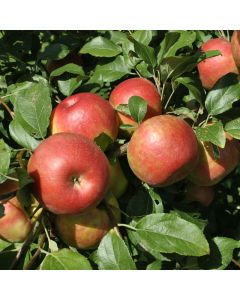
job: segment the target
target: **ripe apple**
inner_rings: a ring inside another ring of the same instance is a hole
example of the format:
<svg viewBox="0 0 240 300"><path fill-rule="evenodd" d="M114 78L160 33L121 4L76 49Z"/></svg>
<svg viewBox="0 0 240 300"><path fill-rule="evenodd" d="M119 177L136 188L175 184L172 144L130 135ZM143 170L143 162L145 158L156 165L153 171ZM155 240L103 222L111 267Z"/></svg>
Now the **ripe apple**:
<svg viewBox="0 0 240 300"><path fill-rule="evenodd" d="M118 159L116 162L114 162L110 163L110 189L114 196L117 198L121 197L125 192L127 188L128 184L128 181L124 174Z"/></svg>
<svg viewBox="0 0 240 300"><path fill-rule="evenodd" d="M194 169L189 175L189 180L193 183L197 185L204 186L210 186L214 185L219 182L231 172L236 167L239 162L239 152L235 144L235 142L231 137L227 136L225 148L219 148L219 158L215 157L214 154L213 145L209 142L204 142L199 143L199 148L200 154L198 163Z"/></svg>
<svg viewBox="0 0 240 300"><path fill-rule="evenodd" d="M233 57L231 43L226 40L222 38L216 38L206 41L201 47L201 51L206 52L212 50L219 50L221 53L221 55L205 59L198 64L198 69L200 77L202 84L206 89L210 90L219 79L228 73L234 73L238 74L238 70Z"/></svg>
<svg viewBox="0 0 240 300"><path fill-rule="evenodd" d="M167 186L183 179L190 173L195 166L198 160L198 143L195 135L191 127L183 120L177 117L168 115L162 115L160 116L156 116L145 121L135 131L129 143L127 154L129 165L132 170L139 179L153 186Z"/></svg>
<svg viewBox="0 0 240 300"><path fill-rule="evenodd" d="M186 191L185 198L187 202L198 202L204 206L206 206L206 207L210 205L214 199L215 192L212 186L200 186L192 184L188 184Z"/></svg>
<svg viewBox="0 0 240 300"><path fill-rule="evenodd" d="M79 249L91 249L96 248L105 234L109 231L111 227L111 223L109 217L107 213L104 209L97 208L93 208L93 209L84 214L66 215L60 215L56 216L55 223L56 229L60 238L64 241L67 245L75 247Z"/></svg>
<svg viewBox="0 0 240 300"><path fill-rule="evenodd" d="M93 140L102 133L104 133L110 137L113 141L116 139L118 132L118 123L117 114L109 103L100 96L93 93L79 93L65 98L62 102L61 101L53 111L51 118L51 130L52 134L62 132L66 132L77 133L85 136Z"/></svg>
<svg viewBox="0 0 240 300"><path fill-rule="evenodd" d="M59 133L51 136L44 140L36 149L29 161L28 166L28 173L34 180L33 189L33 193L40 202L50 211L56 214L74 214L81 213L96 206L102 199L109 186L110 173L108 160L104 154L94 142L83 136L71 133Z"/></svg>
<svg viewBox="0 0 240 300"><path fill-rule="evenodd" d="M17 197L13 197L8 201L3 204L4 208L4 216L0 217L0 238L5 240L9 242L23 242L26 238L28 235L30 231L32 226L31 222L26 213L25 213L18 200Z"/></svg>
<svg viewBox="0 0 240 300"><path fill-rule="evenodd" d="M240 30L235 30L233 33L231 40L232 51L233 57L238 68L239 70L240 68Z"/></svg>
<svg viewBox="0 0 240 300"><path fill-rule="evenodd" d="M109 101L114 108L117 108L121 104L128 104L129 98L133 96L139 96L146 100L148 104L148 108L147 113L145 117L145 120L154 116L161 114L162 110L161 105L161 97L155 85L150 81L144 78L132 78L124 81L119 84L115 87L110 95ZM122 113L118 112L119 119L121 124L125 124L136 125L137 123L129 116L125 115Z"/></svg>

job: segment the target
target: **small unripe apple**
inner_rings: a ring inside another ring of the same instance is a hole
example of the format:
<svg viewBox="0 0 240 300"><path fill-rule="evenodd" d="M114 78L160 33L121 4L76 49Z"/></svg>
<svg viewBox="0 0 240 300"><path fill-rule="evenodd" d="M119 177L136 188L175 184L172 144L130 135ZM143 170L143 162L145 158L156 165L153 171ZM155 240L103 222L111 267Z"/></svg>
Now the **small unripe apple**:
<svg viewBox="0 0 240 300"><path fill-rule="evenodd" d="M116 162L114 162L110 163L110 189L114 196L117 198L121 197L125 192L127 188L128 184L128 181L124 174L118 159Z"/></svg>
<svg viewBox="0 0 240 300"><path fill-rule="evenodd" d="M198 64L198 69L200 77L203 87L209 90L212 88L219 79L228 73L234 73L238 74L238 70L233 57L231 43L226 40L222 38L216 38L206 41L201 47L201 51L206 52L212 50L219 50L222 54L217 56L207 58Z"/></svg>
<svg viewBox="0 0 240 300"><path fill-rule="evenodd" d="M56 216L55 223L56 229L60 238L64 241L67 245L75 247L79 249L92 249L96 248L105 234L109 231L111 227L111 223L109 217L107 213L104 209L94 208L88 212L83 214L69 215L60 215Z"/></svg>
<svg viewBox="0 0 240 300"><path fill-rule="evenodd" d="M31 229L32 225L30 220L27 215L24 211L16 197L14 197L2 205L4 206L4 216L0 217L0 238L5 240L9 242L22 242L25 240L29 233Z"/></svg>
<svg viewBox="0 0 240 300"><path fill-rule="evenodd" d="M240 71L240 30L235 30L233 33L231 40L232 51L233 57L238 68Z"/></svg>
<svg viewBox="0 0 240 300"><path fill-rule="evenodd" d="M53 110L51 118L51 130L52 134L63 132L67 132L80 134L85 136L93 140L97 137L102 133L104 133L110 137L113 141L116 139L118 132L118 123L117 114L109 103L100 96L93 93L79 93L68 97L58 104L56 108Z"/></svg>
<svg viewBox="0 0 240 300"><path fill-rule="evenodd" d="M214 199L215 192L214 191L213 187L209 186L200 186L192 184L188 184L186 191L185 198L187 202L198 202L202 205L207 207L208 206L211 204Z"/></svg>
<svg viewBox="0 0 240 300"><path fill-rule="evenodd" d="M110 172L109 167L109 163L105 155L95 143L86 137L77 134L69 133L59 133L51 136L44 140L36 149L30 159L28 165L28 173L34 180L33 189L33 193L40 202L50 211L56 214L75 214L83 212L97 206L104 196L109 187Z"/></svg>
<svg viewBox="0 0 240 300"><path fill-rule="evenodd" d="M183 179L193 170L198 160L198 143L195 135L191 127L183 120L177 117L168 115L161 115L149 119L143 122L135 131L129 143L127 154L129 165L132 170L138 178L152 186L167 186Z"/></svg>
<svg viewBox="0 0 240 300"><path fill-rule="evenodd" d="M226 143L224 148L218 148L219 152L219 158L214 155L214 151L213 146L210 142L204 142L199 143L199 150L200 154L198 163L194 169L189 175L189 180L193 183L197 185L204 186L211 186L216 184L229 174L236 167L239 162L239 152L235 144L235 142L231 137L227 136Z"/></svg>
<svg viewBox="0 0 240 300"><path fill-rule="evenodd" d="M161 97L155 85L150 81L144 78L132 78L124 81L119 84L115 87L110 95L109 101L115 109L121 104L128 104L129 99L133 96L137 96L141 97L146 100L148 105L145 120L154 116L161 114L162 110L161 105ZM130 116L125 115L122 113L118 112L119 119L121 124L138 125Z"/></svg>

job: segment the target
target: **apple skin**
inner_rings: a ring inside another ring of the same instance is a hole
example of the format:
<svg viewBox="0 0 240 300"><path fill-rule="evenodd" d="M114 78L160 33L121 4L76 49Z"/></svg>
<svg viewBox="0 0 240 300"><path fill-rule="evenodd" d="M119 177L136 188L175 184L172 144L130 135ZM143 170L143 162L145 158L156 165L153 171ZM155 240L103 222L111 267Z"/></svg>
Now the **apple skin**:
<svg viewBox="0 0 240 300"><path fill-rule="evenodd" d="M233 57L231 43L224 39L220 38L216 38L206 41L201 47L201 51L206 52L212 50L219 50L221 53L221 55L205 59L198 64L198 70L203 87L210 90L219 79L228 73L234 73L238 74L238 70Z"/></svg>
<svg viewBox="0 0 240 300"><path fill-rule="evenodd" d="M25 213L18 200L16 196L10 199L10 200L3 204L4 208L4 216L0 218L0 238L9 242L23 242L26 238L31 230L32 226L31 222L26 213Z"/></svg>
<svg viewBox="0 0 240 300"><path fill-rule="evenodd" d="M119 160L116 160L116 162L110 163L110 189L114 196L117 198L121 197L125 192L128 186L128 181L124 174L120 164Z"/></svg>
<svg viewBox="0 0 240 300"><path fill-rule="evenodd" d="M227 136L225 148L219 148L219 152L220 156L218 159L214 157L213 147L211 143L207 142L202 143L201 141L199 144L199 153L200 151L199 161L195 168L189 175L189 181L197 185L204 186L211 186L216 184L229 174L238 165L239 161L239 152L235 144L235 140L228 136Z"/></svg>
<svg viewBox="0 0 240 300"><path fill-rule="evenodd" d="M66 98L61 102L57 106L52 112L51 121L51 133L53 134L61 132L66 132L77 133L85 136L93 140L102 133L106 134L114 141L118 134L118 121L117 114L109 103L100 96L93 93L87 93L81 93L75 94Z"/></svg>
<svg viewBox="0 0 240 300"><path fill-rule="evenodd" d="M147 112L144 120L145 120L154 116L161 114L162 110L161 103L161 97L155 85L150 81L144 78L132 78L124 81L117 85L113 90L110 95L109 101L114 108L116 109L118 105L123 104L128 104L129 97L135 96L139 96L146 100L148 104ZM124 124L137 125L137 123L129 116L124 115L123 113L117 112L120 120L120 124Z"/></svg>
<svg viewBox="0 0 240 300"><path fill-rule="evenodd" d="M206 207L210 205L214 199L215 194L214 190L212 186L200 186L192 184L188 184L186 191L185 198L187 202L198 202L202 205Z"/></svg>
<svg viewBox="0 0 240 300"><path fill-rule="evenodd" d="M232 51L233 57L238 68L239 71L240 69L240 30L235 30L233 33L232 38L231 36L231 41Z"/></svg>
<svg viewBox="0 0 240 300"><path fill-rule="evenodd" d="M50 211L56 214L75 214L83 212L97 206L102 199L109 187L110 174L109 163L105 155L95 143L86 137L77 134L69 133L59 133L51 136L46 139L38 146L28 162L28 173L35 180L32 191L35 197Z"/></svg>
<svg viewBox="0 0 240 300"><path fill-rule="evenodd" d="M83 214L69 215L57 215L55 221L55 225L57 232L59 236L67 245L75 247L75 248L84 250L88 249L92 249L96 248L105 234L109 231L111 227L111 223L107 212L103 209L98 208L94 208L88 212Z"/></svg>
<svg viewBox="0 0 240 300"><path fill-rule="evenodd" d="M129 165L132 170L138 178L152 186L167 186L183 179L190 173L195 166L198 160L198 143L195 135L191 127L183 120L177 117L168 115L160 115L147 120L138 127L134 133L129 143L127 154Z"/></svg>

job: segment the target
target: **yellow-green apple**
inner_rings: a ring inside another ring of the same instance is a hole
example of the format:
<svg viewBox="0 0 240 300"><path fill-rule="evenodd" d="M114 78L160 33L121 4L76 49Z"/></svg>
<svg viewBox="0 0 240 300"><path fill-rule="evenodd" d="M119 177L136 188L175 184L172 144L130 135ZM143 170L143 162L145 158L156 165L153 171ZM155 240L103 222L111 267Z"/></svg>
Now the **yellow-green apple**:
<svg viewBox="0 0 240 300"><path fill-rule="evenodd" d="M233 57L238 68L239 70L240 68L240 30L235 30L233 33L232 38L231 36L231 41L232 51Z"/></svg>
<svg viewBox="0 0 240 300"><path fill-rule="evenodd" d="M219 158L214 153L213 145L209 142L203 142L199 143L199 150L200 154L198 163L194 169L189 175L189 180L193 183L197 185L204 186L211 186L216 184L229 174L236 167L239 162L239 152L233 139L227 135L225 147L223 148L218 148L219 152Z"/></svg>
<svg viewBox="0 0 240 300"><path fill-rule="evenodd" d="M124 174L118 159L114 162L111 162L110 165L110 189L114 196L117 198L121 197L125 192L127 188L128 184L128 181Z"/></svg>
<svg viewBox="0 0 240 300"><path fill-rule="evenodd" d="M58 104L53 111L51 118L51 130L52 134L62 132L66 132L77 133L85 136L93 140L97 137L102 133L104 133L110 137L113 141L116 139L118 132L118 123L117 114L109 103L100 96L93 93L79 93L68 97Z"/></svg>
<svg viewBox="0 0 240 300"><path fill-rule="evenodd" d="M206 89L210 90L219 79L228 73L234 73L238 74L238 70L233 57L231 43L223 38L214 38L207 41L202 45L200 50L203 52L214 50L219 50L222 54L217 56L207 58L198 64L198 70L202 84Z"/></svg>
<svg viewBox="0 0 240 300"><path fill-rule="evenodd" d="M211 204L214 199L215 194L214 190L212 186L201 186L195 185L190 183L190 184L187 185L186 191L185 198L187 202L198 202L202 205L207 207L208 206Z"/></svg>
<svg viewBox="0 0 240 300"><path fill-rule="evenodd" d="M9 200L3 204L4 208L4 215L1 217L0 215L0 238L5 240L9 242L22 242L25 240L29 233L31 229L32 225L30 220L18 201L17 197L14 197Z"/></svg>
<svg viewBox="0 0 240 300"><path fill-rule="evenodd" d="M110 218L105 210L106 209L94 208L86 213L71 215L57 215L55 220L55 224L57 232L59 236L67 245L75 247L79 249L91 249L96 248L105 234L110 230L111 226Z"/></svg>
<svg viewBox="0 0 240 300"><path fill-rule="evenodd" d="M129 98L133 96L137 96L141 97L146 101L148 105L145 120L154 116L161 114L162 110L161 103L161 97L155 85L150 81L144 78L132 78L124 81L117 85L113 90L110 95L109 101L115 109L121 104L128 104ZM131 117L126 115L121 112L118 112L119 119L121 124L126 124L135 125L137 124Z"/></svg>
<svg viewBox="0 0 240 300"><path fill-rule="evenodd" d="M167 186L183 179L193 170L198 160L198 143L195 135L191 127L183 120L175 116L165 115L159 115L145 121L136 129L129 143L127 154L129 165L132 170L138 178L152 186Z"/></svg>
<svg viewBox="0 0 240 300"><path fill-rule="evenodd" d="M34 180L33 189L33 193L40 202L50 211L56 214L75 214L80 213L97 206L102 199L109 187L110 174L109 163L105 155L95 143L82 135L70 133L59 133L51 136L44 140L36 149L30 159L28 165L28 173Z"/></svg>

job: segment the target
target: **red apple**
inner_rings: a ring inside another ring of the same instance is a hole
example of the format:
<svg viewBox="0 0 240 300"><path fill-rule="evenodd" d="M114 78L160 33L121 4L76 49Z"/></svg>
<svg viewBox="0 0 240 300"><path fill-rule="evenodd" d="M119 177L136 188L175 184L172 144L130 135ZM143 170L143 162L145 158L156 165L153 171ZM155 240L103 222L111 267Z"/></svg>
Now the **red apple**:
<svg viewBox="0 0 240 300"><path fill-rule="evenodd" d="M207 89L211 89L218 80L229 72L238 74L238 70L234 60L232 52L231 43L224 39L220 38L215 38L207 41L201 47L201 51L206 52L212 50L219 50L221 53L221 55L205 59L198 64L198 69L201 81L203 86Z"/></svg>
<svg viewBox="0 0 240 300"><path fill-rule="evenodd" d="M232 51L233 57L238 68L239 70L240 68L240 30L235 30L233 33L231 40Z"/></svg>
<svg viewBox="0 0 240 300"><path fill-rule="evenodd" d="M110 137L113 141L116 139L118 132L118 125L117 114L109 103L100 96L93 93L79 93L65 98L62 102L61 101L53 111L51 119L51 130L52 134L62 132L66 132L77 133L85 136L93 140L102 133L104 133Z"/></svg>
<svg viewBox="0 0 240 300"><path fill-rule="evenodd" d="M107 212L103 209L95 208L84 214L68 215L60 215L56 216L55 225L59 236L67 245L75 247L79 249L91 249L96 248L105 234L109 231L111 227L111 223Z"/></svg>
<svg viewBox="0 0 240 300"><path fill-rule="evenodd" d="M27 215L24 211L16 197L14 197L2 205L4 206L4 216L0 217L0 238L5 240L9 242L22 242L25 240L29 233L32 227L31 222Z"/></svg>
<svg viewBox="0 0 240 300"><path fill-rule="evenodd" d="M198 202L204 206L206 206L206 207L210 205L214 199L214 195L215 195L213 187L209 186L200 186L192 184L189 184L187 187L185 197L186 201L191 202Z"/></svg>
<svg viewBox="0 0 240 300"><path fill-rule="evenodd" d="M129 165L132 170L138 178L152 186L167 186L181 180L186 177L195 166L198 160L198 143L195 135L191 127L183 120L177 117L168 115L160 115L147 120L138 127L134 133L129 143L127 154Z"/></svg>
<svg viewBox="0 0 240 300"><path fill-rule="evenodd" d="M57 214L74 214L81 213L96 206L102 199L109 186L110 173L108 160L104 154L94 142L83 136L71 133L59 133L49 137L38 146L30 159L28 165L28 172L35 182L33 185L33 193L42 204L50 211Z"/></svg>
<svg viewBox="0 0 240 300"><path fill-rule="evenodd" d="M204 186L210 186L214 185L219 182L231 172L236 167L239 162L239 152L237 148L233 139L228 136L227 135L226 144L224 148L219 148L219 158L216 158L214 155L213 145L209 142L199 143L199 148L200 154L199 161L194 170L190 173L189 178L190 181L197 185Z"/></svg>
<svg viewBox="0 0 240 300"><path fill-rule="evenodd" d="M121 104L128 104L129 98L133 96L139 96L146 100L148 104L148 108L147 113L145 117L145 120L154 116L161 114L162 111L161 106L161 97L155 85L150 81L144 78L132 78L126 80L122 82L114 88L110 96L109 101L115 109ZM129 116L125 115L122 113L118 112L119 119L121 124L127 124L136 125L136 122Z"/></svg>

